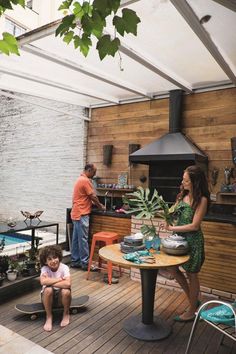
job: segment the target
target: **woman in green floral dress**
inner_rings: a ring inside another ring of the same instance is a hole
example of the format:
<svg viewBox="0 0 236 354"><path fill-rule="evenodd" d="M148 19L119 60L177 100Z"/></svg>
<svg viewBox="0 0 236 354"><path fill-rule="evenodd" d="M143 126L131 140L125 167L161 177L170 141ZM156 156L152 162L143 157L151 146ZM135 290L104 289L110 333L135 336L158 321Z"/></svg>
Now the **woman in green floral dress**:
<svg viewBox="0 0 236 354"><path fill-rule="evenodd" d="M190 321L194 319L196 310L199 302L198 298L200 289L198 274L204 261L204 240L201 228L201 223L208 209L210 198L206 176L200 167L193 165L195 166L190 166L184 171L182 183L182 189L180 193L177 197L177 203L181 203L182 207L178 221L175 225L165 225L165 229L186 237L190 250L190 260L182 266L186 270L187 279L178 267L171 267L170 271L184 291L188 298L190 305L187 311L180 315L173 318L177 321L182 322Z"/></svg>

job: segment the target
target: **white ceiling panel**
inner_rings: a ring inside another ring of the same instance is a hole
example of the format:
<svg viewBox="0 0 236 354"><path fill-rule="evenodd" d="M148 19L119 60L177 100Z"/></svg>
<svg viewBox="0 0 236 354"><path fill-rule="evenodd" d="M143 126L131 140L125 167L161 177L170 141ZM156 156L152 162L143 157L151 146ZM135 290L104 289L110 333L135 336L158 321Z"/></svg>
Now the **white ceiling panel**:
<svg viewBox="0 0 236 354"><path fill-rule="evenodd" d="M96 50L92 49L86 59L79 51L74 49L72 44L68 46L59 38L55 38L54 32L58 25L58 21L25 34L19 37L22 48L20 57L13 56L0 58L0 89L22 92L50 98L88 107L109 105L149 99L156 97L168 96L170 90L181 88L187 93L202 89L207 90L229 86L235 86L236 82L236 14L234 7L230 8L222 5L225 1L201 0L140 0L138 1L126 1L129 7L135 10L141 19L137 37L132 35L121 38L120 57L117 53L115 58L109 57L101 61ZM207 14L210 18L208 22L200 21ZM112 33L108 25L106 31Z"/></svg>

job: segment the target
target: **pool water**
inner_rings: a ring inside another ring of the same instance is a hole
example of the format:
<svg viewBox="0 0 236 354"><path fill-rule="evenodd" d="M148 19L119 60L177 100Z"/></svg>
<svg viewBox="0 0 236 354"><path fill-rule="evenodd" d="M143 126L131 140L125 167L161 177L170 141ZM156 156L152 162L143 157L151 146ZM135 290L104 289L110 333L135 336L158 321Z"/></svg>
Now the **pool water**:
<svg viewBox="0 0 236 354"><path fill-rule="evenodd" d="M11 245L25 242L30 241L31 241L31 237L27 235L19 234L0 234L0 243L4 237L5 239L5 246L7 246Z"/></svg>

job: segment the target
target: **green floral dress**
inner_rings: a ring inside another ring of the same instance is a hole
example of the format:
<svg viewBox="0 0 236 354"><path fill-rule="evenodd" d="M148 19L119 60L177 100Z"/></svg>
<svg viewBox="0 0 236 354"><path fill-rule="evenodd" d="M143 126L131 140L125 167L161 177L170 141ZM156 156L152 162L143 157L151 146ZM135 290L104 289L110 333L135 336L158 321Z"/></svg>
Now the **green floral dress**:
<svg viewBox="0 0 236 354"><path fill-rule="evenodd" d="M204 238L201 229L197 231L181 233L177 233L184 237L185 237L188 243L190 250L190 257L189 261L182 266L187 272L194 273L198 273L200 270L205 258L204 249ZM194 211L190 205L180 200L181 207L182 206L180 214L178 218L177 225L185 225L191 223L194 215Z"/></svg>

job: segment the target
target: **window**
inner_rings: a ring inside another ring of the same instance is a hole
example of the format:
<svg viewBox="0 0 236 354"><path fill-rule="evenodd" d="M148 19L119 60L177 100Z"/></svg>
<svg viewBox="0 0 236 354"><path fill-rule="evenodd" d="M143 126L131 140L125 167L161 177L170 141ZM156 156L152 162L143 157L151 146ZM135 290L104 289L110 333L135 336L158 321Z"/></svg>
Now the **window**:
<svg viewBox="0 0 236 354"><path fill-rule="evenodd" d="M10 20L6 18L5 21L5 30L9 33L17 37L18 36L26 32L26 29L22 27Z"/></svg>
<svg viewBox="0 0 236 354"><path fill-rule="evenodd" d="M33 0L28 1L26 2L26 6L30 9L34 8L33 7Z"/></svg>

